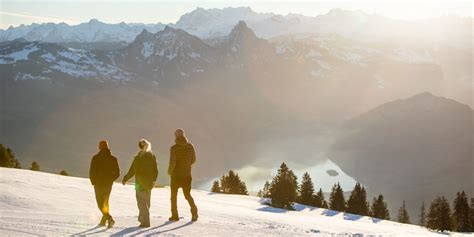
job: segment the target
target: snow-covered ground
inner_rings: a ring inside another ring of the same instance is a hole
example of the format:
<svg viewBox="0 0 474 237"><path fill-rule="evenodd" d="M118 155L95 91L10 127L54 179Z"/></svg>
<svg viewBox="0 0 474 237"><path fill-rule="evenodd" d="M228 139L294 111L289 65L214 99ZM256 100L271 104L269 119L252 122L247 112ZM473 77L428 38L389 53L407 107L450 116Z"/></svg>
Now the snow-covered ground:
<svg viewBox="0 0 474 237"><path fill-rule="evenodd" d="M113 229L96 228L100 215L96 207L93 189L88 179L51 174L26 170L0 168L0 236L58 236L111 235L115 236L130 235L150 236L154 235L169 236L332 236L428 236L437 234L417 226L409 225L334 212L328 210L295 205L297 211L287 211L266 206L256 197L217 194L196 190L192 191L200 212L200 219L196 222L191 222L188 207L182 195L178 199L179 210L183 218L177 222L168 222L169 208L169 188L157 188L152 191L151 228L138 228L136 203L133 185L114 184L111 197L111 213L117 222Z"/></svg>

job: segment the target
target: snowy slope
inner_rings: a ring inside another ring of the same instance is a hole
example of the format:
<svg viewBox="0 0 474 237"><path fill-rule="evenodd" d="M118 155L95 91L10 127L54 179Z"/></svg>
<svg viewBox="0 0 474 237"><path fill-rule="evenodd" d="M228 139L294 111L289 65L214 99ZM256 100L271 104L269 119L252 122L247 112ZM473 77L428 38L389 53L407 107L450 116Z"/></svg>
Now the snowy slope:
<svg viewBox="0 0 474 237"><path fill-rule="evenodd" d="M193 190L193 194L200 211L200 218L198 222L190 222L190 215L183 196L179 197L179 211L184 218L175 223L166 222L169 212L169 187L154 189L152 195L151 219L152 227L144 229L137 228L137 211L133 187L129 185L114 184L111 199L111 213L116 219L116 225L113 229L95 228L100 216L95 206L94 193L88 179L62 176L26 170L0 168L0 236L55 235L117 235L129 235L202 236L316 236L428 236L436 234L419 227L340 213L297 205L297 211L286 211L262 205L259 198L233 195L213 194L205 191Z"/></svg>

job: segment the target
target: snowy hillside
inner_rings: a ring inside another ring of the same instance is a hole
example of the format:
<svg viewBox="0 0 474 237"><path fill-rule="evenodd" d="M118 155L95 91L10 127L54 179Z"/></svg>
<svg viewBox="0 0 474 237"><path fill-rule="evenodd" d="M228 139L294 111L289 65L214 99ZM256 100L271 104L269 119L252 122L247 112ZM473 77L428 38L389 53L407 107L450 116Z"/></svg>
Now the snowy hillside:
<svg viewBox="0 0 474 237"><path fill-rule="evenodd" d="M167 222L169 211L169 187L154 189L152 194L151 221L152 227L144 229L137 228L137 211L133 186L114 184L111 199L111 214L116 218L116 226L112 229L96 228L100 216L95 204L93 189L88 179L62 176L32 171L0 168L0 235L4 236L53 235L73 235L77 236L88 235L145 235L188 236L296 236L367 236L428 236L436 234L414 225L408 225L340 213L297 205L297 211L287 211L262 205L257 197L215 194L204 191L193 190L195 199L200 211L199 222L191 223L186 202L181 194L179 198L179 210L183 218L178 223Z"/></svg>

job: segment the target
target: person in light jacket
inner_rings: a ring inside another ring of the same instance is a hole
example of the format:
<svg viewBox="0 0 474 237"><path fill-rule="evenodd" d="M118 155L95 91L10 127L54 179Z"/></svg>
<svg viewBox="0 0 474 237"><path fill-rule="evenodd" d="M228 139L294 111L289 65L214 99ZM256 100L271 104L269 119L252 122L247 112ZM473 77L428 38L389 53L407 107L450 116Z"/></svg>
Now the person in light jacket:
<svg viewBox="0 0 474 237"><path fill-rule="evenodd" d="M140 223L139 227L150 227L150 215L149 211L150 207L151 191L158 176L158 172L156 159L155 155L151 152L151 145L146 139L141 139L138 144L139 150L138 154L135 156L131 166L128 172L124 177L121 184L125 184L131 178L135 175L135 185L137 205L139 210L138 220Z"/></svg>

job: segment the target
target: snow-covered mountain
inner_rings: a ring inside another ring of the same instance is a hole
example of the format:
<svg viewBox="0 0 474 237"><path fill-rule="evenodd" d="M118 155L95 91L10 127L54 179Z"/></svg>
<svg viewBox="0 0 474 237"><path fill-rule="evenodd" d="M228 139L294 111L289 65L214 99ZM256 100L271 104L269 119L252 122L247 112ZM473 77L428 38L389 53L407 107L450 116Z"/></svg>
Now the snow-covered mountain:
<svg viewBox="0 0 474 237"><path fill-rule="evenodd" d="M137 73L144 77L148 77L154 80L163 79L164 77L187 76L191 74L201 73L210 65L218 63L219 56L217 50L203 42L201 39L182 30L166 26L163 30L154 34L145 30L140 33L131 44L120 50L108 52L107 57L116 64L126 69Z"/></svg>
<svg viewBox="0 0 474 237"><path fill-rule="evenodd" d="M239 7L237 8L209 9L198 8L181 16L178 22L167 24L171 27L184 30L203 39L224 37L228 35L239 21L245 21L254 31L258 37L269 39L276 36L309 34L314 35L336 35L351 39L368 42L379 42L384 41L399 42L416 42L433 46L446 45L459 48L471 48L471 35L473 19L453 16L422 20L410 21L397 20L374 14L368 14L361 11L353 11L338 9L332 9L328 13L316 16L307 16L296 14L281 15L272 13L258 13L247 7ZM151 24L129 24L125 23L109 24L93 19L88 22L70 26L64 23L55 24L51 23L26 25L0 30L0 41L6 41L21 38L31 41L62 42L89 42L132 42L137 35L144 30L154 33L164 29L165 25L161 23Z"/></svg>
<svg viewBox="0 0 474 237"><path fill-rule="evenodd" d="M5 80L12 79L59 78L70 77L78 79L107 79L124 82L128 80L133 81L142 78L156 82L161 80L179 77L187 77L205 72L210 66L217 67L240 67L243 63L248 64L247 59L265 58L268 52L275 54L268 41L257 38L254 33L244 22L240 22L228 36L223 38L218 44L211 46L199 38L184 31L167 26L162 30L156 33L152 33L144 30L137 36L133 42L121 49L105 51L101 50L83 50L70 48L54 43L49 43L38 41L30 42L20 39L0 44L0 63L2 71L7 76Z"/></svg>
<svg viewBox="0 0 474 237"><path fill-rule="evenodd" d="M0 63L3 67L2 74L6 77L15 80L30 80L39 79L50 80L58 77L67 78L76 78L100 80L127 81L131 79L131 74L114 65L101 61L94 52L63 47L57 44L36 41L30 42L21 39L5 44L0 45Z"/></svg>
<svg viewBox="0 0 474 237"><path fill-rule="evenodd" d="M201 216L197 222L190 222L187 204L182 195L179 195L178 202L179 211L183 218L176 222L168 222L169 208L169 187L156 188L152 191L151 214L151 228L138 228L134 185L114 184L110 200L110 211L116 221L114 228L108 229L97 227L100 217L95 202L93 188L88 179L63 176L26 170L0 168L0 218L2 222L0 234L4 236L46 235L97 236L152 236L156 235L175 236L440 236L419 226L403 224L361 216L346 214L319 208L314 208L295 204L296 211L288 211L263 205L261 198L245 196L217 194L196 190L192 191Z"/></svg>
<svg viewBox="0 0 474 237"><path fill-rule="evenodd" d="M62 42L122 42L120 41L130 42L144 29L154 33L163 29L165 25L160 23L154 24L148 24L134 23L128 24L124 23L112 24L103 23L96 19L92 19L88 22L75 25L69 25L65 23L58 23L60 24L51 23L24 25L16 27L11 27L5 30L0 30L0 41L6 41L23 38L29 41Z"/></svg>

